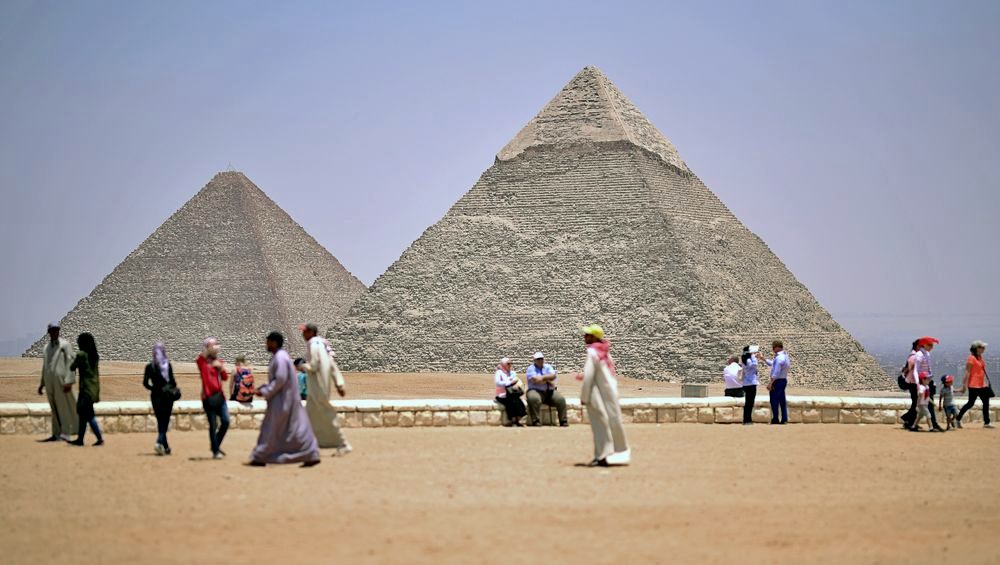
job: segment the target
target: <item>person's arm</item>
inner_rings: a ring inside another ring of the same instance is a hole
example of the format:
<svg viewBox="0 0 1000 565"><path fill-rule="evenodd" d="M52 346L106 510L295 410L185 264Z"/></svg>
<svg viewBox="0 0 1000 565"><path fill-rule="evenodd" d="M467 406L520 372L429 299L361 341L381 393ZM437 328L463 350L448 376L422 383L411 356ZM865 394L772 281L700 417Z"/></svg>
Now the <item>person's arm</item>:
<svg viewBox="0 0 1000 565"><path fill-rule="evenodd" d="M291 374L289 369L290 363L280 362L276 362L274 369L274 373L270 378L269 382L257 389L259 395L269 400L281 391L287 385L290 380L294 380L297 387L297 378Z"/></svg>
<svg viewBox="0 0 1000 565"><path fill-rule="evenodd" d="M151 370L153 366L151 363L146 366L144 370L143 383L142 383L144 388L152 392L153 388L151 383L152 379L152 374Z"/></svg>
<svg viewBox="0 0 1000 565"><path fill-rule="evenodd" d="M963 385L962 389L957 392L964 393L969 387L969 379L973 365L972 362L967 361L964 372Z"/></svg>
<svg viewBox="0 0 1000 565"><path fill-rule="evenodd" d="M542 373L538 371L534 365L530 365L526 370L525 374L527 380L529 384L541 384L545 382Z"/></svg>
<svg viewBox="0 0 1000 565"><path fill-rule="evenodd" d="M346 394L344 377L335 360L330 357L330 362L332 367L334 384L339 396L344 397Z"/></svg>
<svg viewBox="0 0 1000 565"><path fill-rule="evenodd" d="M544 382L548 383L552 383L557 379L558 373L553 367L549 373L543 377Z"/></svg>
<svg viewBox="0 0 1000 565"><path fill-rule="evenodd" d="M63 392L69 392L72 388L72 386L76 381L75 375L72 369L68 369L64 375L63 380ZM71 367L73 363L69 360L75 357L71 347L67 343L62 347L62 352L65 357L65 362L67 363L67 367Z"/></svg>
<svg viewBox="0 0 1000 565"><path fill-rule="evenodd" d="M40 379L38 389L37 388L38 395L42 395L44 390L45 384L45 377L44 379L45 371L45 360L43 359L42 369L40 373ZM44 350L43 353L44 356Z"/></svg>

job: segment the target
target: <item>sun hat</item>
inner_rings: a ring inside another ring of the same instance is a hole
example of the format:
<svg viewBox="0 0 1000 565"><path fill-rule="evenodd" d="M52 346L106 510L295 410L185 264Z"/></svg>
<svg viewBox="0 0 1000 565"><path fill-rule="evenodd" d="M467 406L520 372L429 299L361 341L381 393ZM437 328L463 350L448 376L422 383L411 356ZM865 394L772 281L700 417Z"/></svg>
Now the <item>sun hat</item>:
<svg viewBox="0 0 1000 565"><path fill-rule="evenodd" d="M596 324L591 324L591 325L583 327L582 331L584 335L591 335L598 339L604 339L605 333L603 329L600 325Z"/></svg>
<svg viewBox="0 0 1000 565"><path fill-rule="evenodd" d="M946 375L941 378L942 383L946 384L950 384L954 381L954 377L951 375Z"/></svg>
<svg viewBox="0 0 1000 565"><path fill-rule="evenodd" d="M971 343L970 347L973 348L986 348L988 344L985 342L981 340L975 340Z"/></svg>
<svg viewBox="0 0 1000 565"><path fill-rule="evenodd" d="M933 337L929 336L925 336L918 339L917 344L918 347L922 347L929 344L939 344L940 342L939 340Z"/></svg>
<svg viewBox="0 0 1000 565"><path fill-rule="evenodd" d="M758 345L750 345L747 350L749 353L754 354L759 352L760 350L760 346Z"/></svg>
<svg viewBox="0 0 1000 565"><path fill-rule="evenodd" d="M50 322L48 325L48 330L56 329L60 329L60 326L59 322Z"/></svg>
<svg viewBox="0 0 1000 565"><path fill-rule="evenodd" d="M502 357L499 362L501 366L502 365L510 364L510 360L508 357Z"/></svg>
<svg viewBox="0 0 1000 565"><path fill-rule="evenodd" d="M533 359L535 360L540 359L544 359L544 356L542 352L537 352L533 355Z"/></svg>

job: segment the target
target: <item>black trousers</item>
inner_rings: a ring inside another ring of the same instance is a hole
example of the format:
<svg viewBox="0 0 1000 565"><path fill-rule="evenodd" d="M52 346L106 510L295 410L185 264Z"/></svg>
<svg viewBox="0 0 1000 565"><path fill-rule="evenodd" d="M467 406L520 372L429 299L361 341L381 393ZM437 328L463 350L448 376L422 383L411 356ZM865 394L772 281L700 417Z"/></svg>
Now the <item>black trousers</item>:
<svg viewBox="0 0 1000 565"><path fill-rule="evenodd" d="M911 404L908 410L901 418L906 426L909 427L915 419L916 415L916 410L918 391L918 385L915 383L907 383L907 391L909 392L911 400Z"/></svg>
<svg viewBox="0 0 1000 565"><path fill-rule="evenodd" d="M745 396L745 403L743 413L743 423L752 423L752 413L754 406L757 389L757 385L745 385L743 389Z"/></svg>
<svg viewBox="0 0 1000 565"><path fill-rule="evenodd" d="M88 424L99 441L102 439L102 434L96 419L93 399L85 392L81 391L77 399L77 408L79 424L78 431L78 439L82 442Z"/></svg>
<svg viewBox="0 0 1000 565"><path fill-rule="evenodd" d="M151 402L157 422L157 428L158 436L156 441L168 449L167 433L171 416L174 401L170 398L158 396L152 396Z"/></svg>
<svg viewBox="0 0 1000 565"><path fill-rule="evenodd" d="M983 408L984 424L990 424L989 401L988 388L970 388L968 389L969 395L969 399L965 405L964 404L959 413L958 420L961 421L967 411L973 407L977 398L981 399Z"/></svg>
<svg viewBox="0 0 1000 565"><path fill-rule="evenodd" d="M496 401L504 406L507 416L512 420L526 416L526 409L521 397L508 394L506 397L496 397Z"/></svg>
<svg viewBox="0 0 1000 565"><path fill-rule="evenodd" d="M740 398L744 396L744 391L742 387L737 387L735 388L726 388L724 391L724 395L728 397Z"/></svg>

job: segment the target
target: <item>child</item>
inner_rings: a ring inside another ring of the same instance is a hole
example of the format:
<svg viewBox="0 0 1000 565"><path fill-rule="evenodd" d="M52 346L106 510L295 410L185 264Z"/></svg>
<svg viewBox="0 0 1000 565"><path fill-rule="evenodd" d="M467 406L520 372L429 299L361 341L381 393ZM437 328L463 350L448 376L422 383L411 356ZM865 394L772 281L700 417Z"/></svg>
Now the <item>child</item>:
<svg viewBox="0 0 1000 565"><path fill-rule="evenodd" d="M962 428L960 420L956 420L958 413L958 409L954 402L953 379L953 375L946 375L941 379L942 385L942 389L939 401L939 409L945 413L947 420L947 425L946 430L950 430L953 426L958 428Z"/></svg>
<svg viewBox="0 0 1000 565"><path fill-rule="evenodd" d="M930 381L930 375L926 372L920 372L919 377L917 411L917 415L910 430L915 432L920 431L919 424L922 419L926 418L930 424L930 413L928 408L930 396L930 389L928 385Z"/></svg>
<svg viewBox="0 0 1000 565"><path fill-rule="evenodd" d="M304 369L305 362L303 358L297 358L294 362L295 367L298 372L297 376L299 388L300 397L303 401L307 400L307 375Z"/></svg>
<svg viewBox="0 0 1000 565"><path fill-rule="evenodd" d="M251 404L254 396L254 378L251 370L246 364L245 356L240 355L235 358L235 372L230 400L236 401L247 405Z"/></svg>

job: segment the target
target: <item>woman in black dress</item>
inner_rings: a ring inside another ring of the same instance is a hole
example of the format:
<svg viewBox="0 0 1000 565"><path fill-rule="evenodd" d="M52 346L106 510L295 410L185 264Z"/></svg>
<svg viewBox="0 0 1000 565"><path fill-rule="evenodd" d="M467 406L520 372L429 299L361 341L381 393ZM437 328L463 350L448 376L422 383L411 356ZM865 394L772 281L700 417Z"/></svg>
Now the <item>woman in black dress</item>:
<svg viewBox="0 0 1000 565"><path fill-rule="evenodd" d="M172 366L167 357L164 345L158 341L153 347L153 360L145 367L143 386L150 391L152 405L157 422L158 435L154 450L157 455L170 455L171 451L167 438L167 432L172 412L173 403L181 396L175 380Z"/></svg>

